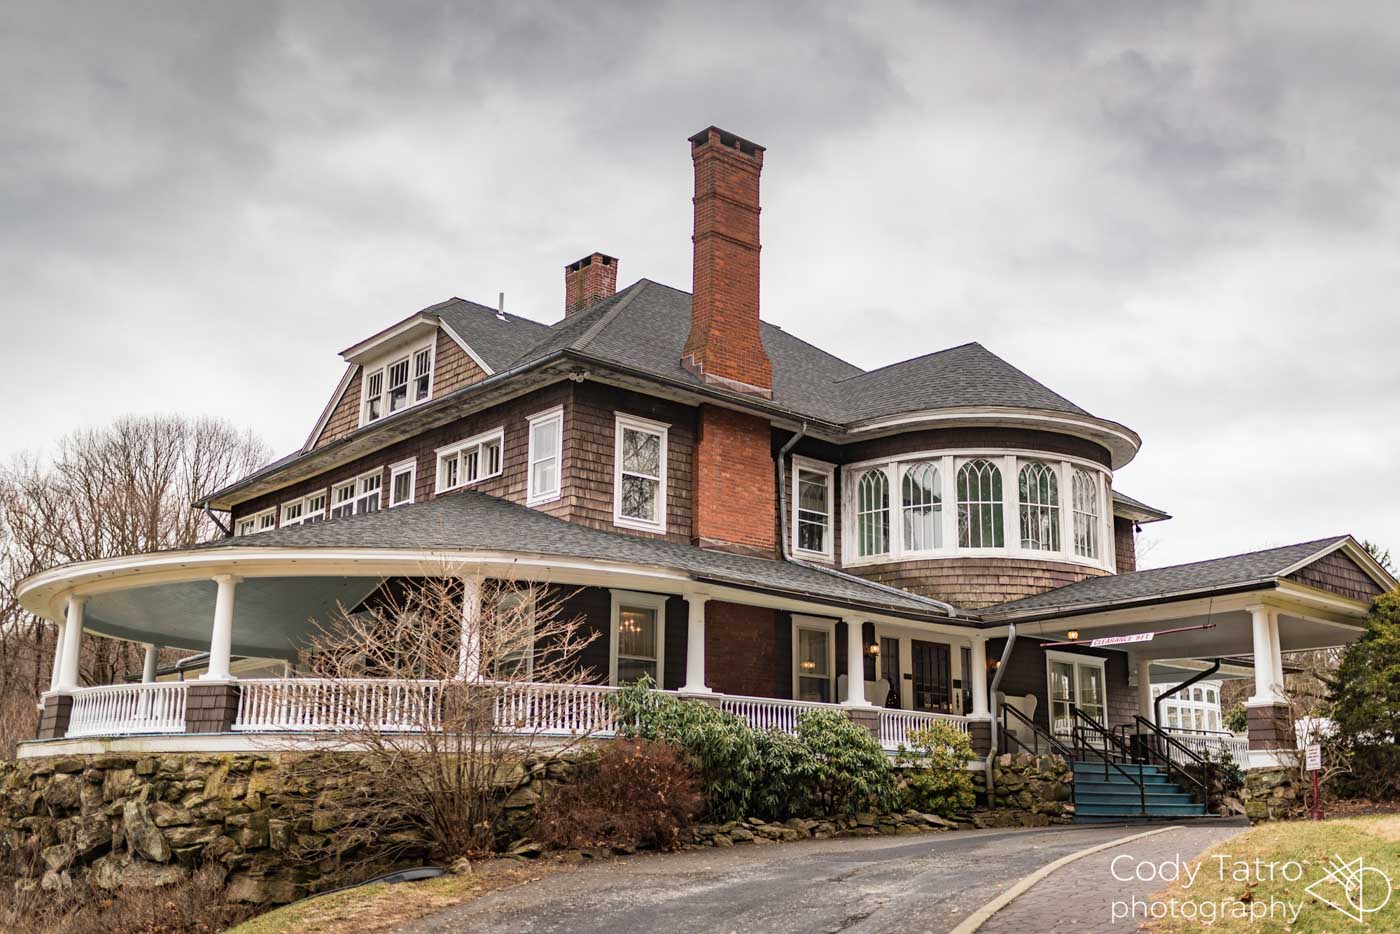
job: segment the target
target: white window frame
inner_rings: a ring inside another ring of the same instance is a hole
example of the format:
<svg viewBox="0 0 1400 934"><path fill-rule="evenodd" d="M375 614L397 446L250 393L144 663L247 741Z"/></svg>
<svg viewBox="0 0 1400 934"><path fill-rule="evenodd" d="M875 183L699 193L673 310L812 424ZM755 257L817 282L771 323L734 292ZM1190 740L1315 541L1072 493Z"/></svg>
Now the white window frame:
<svg viewBox="0 0 1400 934"><path fill-rule="evenodd" d="M396 351L363 366L361 372L361 396L358 422L361 427L379 421L432 399L436 362L436 333L430 340L412 346L405 351ZM390 412L389 408L390 398L389 374L391 369L401 363L406 363L407 376L404 406ZM418 356L426 350L428 356L428 394L422 398L416 398L416 387L419 376L416 371ZM377 399L379 403L379 414L374 418L369 418L370 402ZM379 392L372 396L368 390L375 376L379 378Z"/></svg>
<svg viewBox="0 0 1400 934"><path fill-rule="evenodd" d="M1117 563L1112 548L1112 515L1108 508L1111 471L1101 463L1078 457L1029 450L968 448L955 451L916 451L840 465L840 489L842 566L861 566L912 560L970 557L1005 557L1079 565L1115 572ZM958 534L957 473L966 462L979 459L991 461L1002 474L1003 547L962 548ZM1020 548L1019 467L1030 461L1042 463L1057 473L1059 492L1059 550L1037 550ZM915 550L906 547L903 531L903 473L916 462L933 462L939 470L942 506L942 546L933 549ZM890 551L885 554L865 556L860 555L857 486L861 474L872 468L882 468L890 479ZM1072 498L1072 477L1077 468L1095 478L1100 506L1098 555L1091 558L1076 553L1074 547Z"/></svg>
<svg viewBox="0 0 1400 934"><path fill-rule="evenodd" d="M1073 554L1079 558L1094 561L1101 560L1103 551L1102 539L1103 496L1100 476L1081 467L1068 464L1068 475L1070 479L1070 507L1072 514L1071 530ZM1093 500L1086 510L1081 508L1080 490L1084 485L1080 484L1081 477L1088 479L1086 492ZM1079 530L1082 524L1084 528L1088 551L1081 551L1079 545Z"/></svg>
<svg viewBox="0 0 1400 934"><path fill-rule="evenodd" d="M836 621L832 619L794 615L791 622L791 695L795 700L799 695L800 675L799 644L798 630L802 629L825 632L827 639L827 666L829 685L829 703L839 703L842 699L837 696L836 652L835 646L836 636Z"/></svg>
<svg viewBox="0 0 1400 934"><path fill-rule="evenodd" d="M255 534L277 528L278 508L271 507L246 516L239 520L235 528L237 536L242 536ZM251 530L243 531L243 527L249 524L253 526Z"/></svg>
<svg viewBox="0 0 1400 934"><path fill-rule="evenodd" d="M1063 520L1064 494L1060 465L1032 458L1018 458L1016 479L1018 503L1016 530L1021 549L1042 554L1062 554L1065 550L1063 538ZM1029 523L1039 524L1040 519L1048 519L1050 523L1046 533L1055 547L1027 546L1025 532ZM1040 476L1045 477L1047 500L1039 501L1039 489L1034 490L1035 496L1033 501L1020 501L1020 488L1022 477L1029 474L1033 483Z"/></svg>
<svg viewBox="0 0 1400 934"><path fill-rule="evenodd" d="M936 554L946 549L946 521L947 504L944 499L944 469L943 458L931 458L923 460L900 461L894 470L899 478L898 501L898 534L900 538L899 546L903 555ZM906 535L906 513L926 507L937 513L938 520L935 532L936 544L929 548L911 548ZM909 473L916 470L932 470L937 482L934 492L936 502L910 505L905 501L904 486Z"/></svg>
<svg viewBox="0 0 1400 934"><path fill-rule="evenodd" d="M355 515L371 511L381 511L384 507L384 495L383 468L362 474L356 478L357 490L355 500ZM377 503L375 510L366 510L361 508L361 502L373 494ZM378 485L372 490L366 490L366 483L372 479L378 479Z"/></svg>
<svg viewBox="0 0 1400 934"><path fill-rule="evenodd" d="M360 501L371 493L365 490L364 484L369 478L379 476L381 485L373 492L378 494L379 502L378 509L382 510L384 506L383 467L361 474L349 480L333 485L328 503L330 518L345 518L365 512L360 507ZM338 498L340 491L348 488L353 490L352 496L347 500L352 510L345 516L334 516L334 510L341 502Z"/></svg>
<svg viewBox="0 0 1400 934"><path fill-rule="evenodd" d="M830 463L794 455L791 464L790 509L791 545L794 554L834 560L834 549L836 506L836 467ZM799 493L800 487L799 476L802 471L824 475L827 488L827 511L825 516L826 524L824 539L825 547L822 551L803 548L799 545Z"/></svg>
<svg viewBox="0 0 1400 934"><path fill-rule="evenodd" d="M614 477L614 525L621 527L653 532L663 533L667 531L667 473L669 424L615 412ZM658 483L656 502L657 519L652 521L624 515L622 511L623 492L623 444L624 430L630 430L653 435L659 437L659 477L647 477L642 474L632 474Z"/></svg>
<svg viewBox="0 0 1400 934"><path fill-rule="evenodd" d="M609 644L609 685L618 686L619 634L620 611L623 607L649 609L654 609L657 627L656 638L656 687L664 689L666 603L668 599L666 595L611 589L611 602Z"/></svg>
<svg viewBox="0 0 1400 934"><path fill-rule="evenodd" d="M859 562L890 561L898 552L893 515L898 485L891 482L889 465L868 465L854 472L851 485L850 506L854 542L848 554ZM860 484L865 475L872 472L883 475L885 488L885 503L883 511L885 518L885 538L883 551L873 551L868 554L862 553L861 519L863 515L877 516L882 510L876 509L864 513L861 507Z"/></svg>
<svg viewBox="0 0 1400 934"><path fill-rule="evenodd" d="M331 496L328 505L328 514L330 519L343 518L355 515L356 493L358 489L358 478L335 484L331 487ZM349 512L344 516L336 516L337 508L343 503L349 503ZM347 500L341 501L340 492L348 488L351 494Z"/></svg>
<svg viewBox="0 0 1400 934"><path fill-rule="evenodd" d="M436 450L435 492L440 493L472 486L484 480L499 476L503 473L504 457L504 427L498 427ZM494 443L498 451L496 469L492 472L481 472L484 452ZM478 476L470 481L465 479L467 455L477 448ZM448 483L447 464L456 461L457 478L455 483Z"/></svg>
<svg viewBox="0 0 1400 934"><path fill-rule="evenodd" d="M563 431L563 407L560 405L527 417L527 497L526 504L532 506L557 501L562 493ZM557 433L555 483L554 489L536 490L534 484L535 466L537 462L543 462L546 458L535 459L535 431L537 426L551 423L555 424Z"/></svg>
<svg viewBox="0 0 1400 934"><path fill-rule="evenodd" d="M388 499L390 508L403 505L412 504L415 500L417 458L390 465L389 470ZM400 501L395 501L396 478L405 475L409 475L408 496L406 500Z"/></svg>
<svg viewBox="0 0 1400 934"><path fill-rule="evenodd" d="M295 500L284 503L281 507L281 527L287 527L305 524L311 524L317 521L324 521L328 513L329 495L328 490L324 488ZM315 520L310 517L317 514L310 508L313 500L324 497L324 501L319 512L320 518ZM298 516L292 519L287 519L287 511L293 507L299 507Z"/></svg>
<svg viewBox="0 0 1400 934"><path fill-rule="evenodd" d="M500 613L500 603L512 598L517 598L530 605L531 623L531 633L528 649L521 649L524 656L523 680L528 682L532 679L535 656L537 648L536 644L538 623L537 615L538 607L535 591L527 587L519 588L503 585L494 595L497 605L495 612ZM499 671L491 671L490 676L500 678ZM498 665L505 660L503 656L494 660ZM522 680L517 675L516 680Z"/></svg>

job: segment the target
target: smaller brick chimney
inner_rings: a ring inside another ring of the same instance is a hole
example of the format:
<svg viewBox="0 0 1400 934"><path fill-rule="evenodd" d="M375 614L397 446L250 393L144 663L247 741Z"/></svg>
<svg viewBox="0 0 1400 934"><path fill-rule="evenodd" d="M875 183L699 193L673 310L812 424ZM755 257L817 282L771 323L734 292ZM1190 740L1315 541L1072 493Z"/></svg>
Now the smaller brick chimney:
<svg viewBox="0 0 1400 934"><path fill-rule="evenodd" d="M616 290L618 262L616 258L596 252L566 266L565 273L566 292L565 305L565 317L571 315L615 294Z"/></svg>

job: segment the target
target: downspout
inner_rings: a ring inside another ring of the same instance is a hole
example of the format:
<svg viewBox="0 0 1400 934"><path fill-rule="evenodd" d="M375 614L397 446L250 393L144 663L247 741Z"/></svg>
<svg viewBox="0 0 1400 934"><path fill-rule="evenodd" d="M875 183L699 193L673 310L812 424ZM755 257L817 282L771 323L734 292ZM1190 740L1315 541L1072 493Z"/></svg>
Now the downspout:
<svg viewBox="0 0 1400 934"><path fill-rule="evenodd" d="M783 560L840 579L907 598L911 596L932 604L940 609L949 617L957 617L958 612L953 605L927 596L915 594L818 564L795 558L791 553L786 495L786 477L785 462L790 453L807 433L807 424L804 420L798 430L780 450L776 459L780 552ZM834 490L832 490L832 504L834 509Z"/></svg>
<svg viewBox="0 0 1400 934"><path fill-rule="evenodd" d="M1154 700L1153 707L1153 722L1159 729L1163 728L1160 712L1162 702L1200 681L1208 679L1219 671L1222 666L1221 658L1216 658L1212 667L1203 671L1170 689Z"/></svg>
<svg viewBox="0 0 1400 934"><path fill-rule="evenodd" d="M999 707L997 702L998 690L1017 637L1016 625L1012 622L1008 627L1007 639L989 690L990 696L988 700L992 716L990 733L991 737L991 748L985 761L985 780L989 803L994 789L993 774L993 761L997 754L998 742Z"/></svg>

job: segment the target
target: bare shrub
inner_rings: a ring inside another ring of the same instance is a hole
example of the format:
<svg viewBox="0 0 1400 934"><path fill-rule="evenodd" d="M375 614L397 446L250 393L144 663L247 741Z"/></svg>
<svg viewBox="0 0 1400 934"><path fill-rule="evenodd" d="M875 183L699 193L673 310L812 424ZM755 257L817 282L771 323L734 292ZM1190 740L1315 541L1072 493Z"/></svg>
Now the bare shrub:
<svg viewBox="0 0 1400 934"><path fill-rule="evenodd" d="M581 763L574 781L550 792L537 809L533 838L548 846L566 848L597 846L641 846L667 850L682 845L703 802L698 777L682 751L666 743L619 739L603 747L595 760Z"/></svg>
<svg viewBox="0 0 1400 934"><path fill-rule="evenodd" d="M542 585L473 578L452 567L437 567L420 578L392 580L356 612L343 611L321 627L303 657L303 668L320 683L327 704L338 712L328 734L344 748L360 753L365 766L355 776L315 775L331 788L324 807L337 811L340 830L306 850L306 858L341 858L354 847L383 860L425 848L441 859L481 854L505 842L501 824L504 800L533 779L530 765L543 757L562 755L589 736L610 713L604 698L585 687L592 673L578 665L579 653L597 635L584 629L583 619L564 615L565 592ZM473 638L464 638L463 594L480 589L481 609ZM311 757L303 768L326 769L321 761ZM547 697L530 683L550 682Z"/></svg>

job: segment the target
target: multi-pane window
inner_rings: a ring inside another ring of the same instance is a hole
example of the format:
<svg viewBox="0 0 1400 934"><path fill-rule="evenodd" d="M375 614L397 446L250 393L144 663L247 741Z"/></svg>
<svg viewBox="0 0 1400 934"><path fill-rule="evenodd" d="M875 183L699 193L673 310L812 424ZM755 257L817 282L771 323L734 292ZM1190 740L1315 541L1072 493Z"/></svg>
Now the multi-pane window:
<svg viewBox="0 0 1400 934"><path fill-rule="evenodd" d="M1021 547L1028 550L1058 551L1060 547L1060 509L1057 472L1052 466L1037 462L1029 462L1022 465L1019 472L1019 488Z"/></svg>
<svg viewBox="0 0 1400 934"><path fill-rule="evenodd" d="M415 403L427 400L431 392L431 384L433 353L431 346L418 350L413 356L413 399Z"/></svg>
<svg viewBox="0 0 1400 934"><path fill-rule="evenodd" d="M391 414L428 399L431 395L432 373L434 357L432 345L430 344L380 366L365 368L363 380L361 424L367 424L387 414Z"/></svg>
<svg viewBox="0 0 1400 934"><path fill-rule="evenodd" d="M856 485L857 551L860 557L886 554L889 550L889 489L888 478L883 469L875 468L862 473Z"/></svg>
<svg viewBox="0 0 1400 934"><path fill-rule="evenodd" d="M356 502L356 513L362 513L379 511L381 502L382 473L376 472L359 478Z"/></svg>
<svg viewBox="0 0 1400 934"><path fill-rule="evenodd" d="M281 526L285 527L304 524L309 524L322 521L325 517L327 498L325 490L315 494L284 504L282 508Z"/></svg>
<svg viewBox="0 0 1400 934"><path fill-rule="evenodd" d="M563 417L561 408L529 417L528 471L527 476L527 503L532 505L557 499L560 493L561 458Z"/></svg>
<svg viewBox="0 0 1400 934"><path fill-rule="evenodd" d="M416 477L416 461L410 461L390 467L390 498L389 503L391 507L408 504L414 502L414 489Z"/></svg>
<svg viewBox="0 0 1400 934"><path fill-rule="evenodd" d="M1096 559L1099 555L1099 486L1096 478L1085 470L1074 468L1072 481L1073 530L1075 555Z"/></svg>
<svg viewBox="0 0 1400 934"><path fill-rule="evenodd" d="M533 591L504 586L495 596L491 610L490 632L493 643L487 651L491 676L499 680L528 680L533 669L536 616L536 605Z"/></svg>
<svg viewBox="0 0 1400 934"><path fill-rule="evenodd" d="M236 527L236 535L242 536L277 528L277 510L269 509L239 520Z"/></svg>
<svg viewBox="0 0 1400 934"><path fill-rule="evenodd" d="M942 502L939 471L933 463L917 463L906 468L903 475L902 486L903 547L907 551L924 551L942 548Z"/></svg>
<svg viewBox="0 0 1400 934"><path fill-rule="evenodd" d="M832 473L830 469L814 469L794 463L794 486L795 546L796 550L828 557L832 556L831 526L832 522Z"/></svg>
<svg viewBox="0 0 1400 934"><path fill-rule="evenodd" d="M667 438L667 426L619 415L616 420L615 476L614 500L615 504L615 522L620 525L665 531L665 477Z"/></svg>
<svg viewBox="0 0 1400 934"><path fill-rule="evenodd" d="M997 465L986 459L974 459L962 465L957 474L957 489L959 546L965 548L1004 548L1002 475Z"/></svg>
<svg viewBox="0 0 1400 934"><path fill-rule="evenodd" d="M794 700L830 703L834 701L832 662L834 651L831 631L823 628L810 628L798 625L795 629L794 647L795 665Z"/></svg>
<svg viewBox="0 0 1400 934"><path fill-rule="evenodd" d="M647 674L659 687L662 683L664 661L662 647L664 640L665 597L614 591L613 604L613 633L611 659L611 680L613 684L633 683Z"/></svg>
<svg viewBox="0 0 1400 934"><path fill-rule="evenodd" d="M503 429L497 429L438 450L437 492L441 492L473 484L481 480L500 475L502 466Z"/></svg>
<svg viewBox="0 0 1400 934"><path fill-rule="evenodd" d="M332 490L332 501L331 518L341 518L353 515L355 511L355 502L357 485L355 481L351 481L337 486Z"/></svg>

